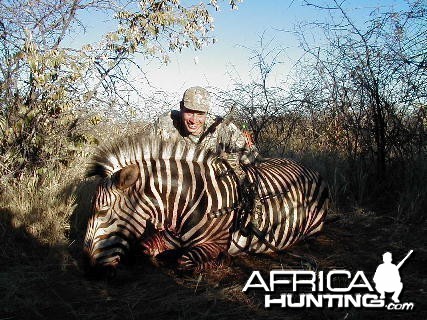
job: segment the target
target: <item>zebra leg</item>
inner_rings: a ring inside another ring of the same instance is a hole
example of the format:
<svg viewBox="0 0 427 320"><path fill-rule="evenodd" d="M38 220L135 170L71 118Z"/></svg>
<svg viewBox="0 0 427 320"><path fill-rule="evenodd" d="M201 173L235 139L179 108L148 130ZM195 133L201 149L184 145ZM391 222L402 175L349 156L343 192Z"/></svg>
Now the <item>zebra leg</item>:
<svg viewBox="0 0 427 320"><path fill-rule="evenodd" d="M192 247L184 254L178 260L178 269L183 270L193 270L197 272L204 270L215 268L225 264L228 260L229 257L226 252L227 251L224 247L214 243L210 242L206 242L204 243L198 244Z"/></svg>
<svg viewBox="0 0 427 320"><path fill-rule="evenodd" d="M144 240L141 244L143 248L143 253L152 256L156 256L161 253L167 250L172 250L178 248L178 244L174 241L174 237L173 237L165 230L163 231L154 233L150 238Z"/></svg>

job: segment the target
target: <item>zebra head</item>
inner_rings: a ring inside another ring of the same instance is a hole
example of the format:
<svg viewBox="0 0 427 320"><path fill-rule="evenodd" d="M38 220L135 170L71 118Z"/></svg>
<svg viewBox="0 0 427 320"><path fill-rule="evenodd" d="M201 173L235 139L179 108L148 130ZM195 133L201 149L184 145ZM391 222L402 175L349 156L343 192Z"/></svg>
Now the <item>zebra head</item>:
<svg viewBox="0 0 427 320"><path fill-rule="evenodd" d="M130 228L127 219L129 212L133 210L132 201L130 197L130 191L140 179L140 172L138 164L132 164L121 169L110 176L105 176L98 186L96 194L93 200L92 213L88 223L84 244L85 267L87 268L88 273L97 276L111 276L115 274L115 269L124 255L129 251L130 245L130 240L135 236L135 232Z"/></svg>

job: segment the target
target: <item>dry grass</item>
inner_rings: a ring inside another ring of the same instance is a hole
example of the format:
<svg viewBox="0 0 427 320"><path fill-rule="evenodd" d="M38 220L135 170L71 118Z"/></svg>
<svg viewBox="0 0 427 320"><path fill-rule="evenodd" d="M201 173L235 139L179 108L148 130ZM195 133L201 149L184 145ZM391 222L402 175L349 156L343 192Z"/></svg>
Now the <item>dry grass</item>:
<svg viewBox="0 0 427 320"><path fill-rule="evenodd" d="M354 202L345 206L335 206L333 214L339 219L326 226L324 232L316 238L292 248L292 253L309 257L316 262L319 270L342 268L354 271L363 269L368 277L372 276L383 252L390 250L396 258L404 256L409 249L413 249L414 253L404 266L401 273L404 285L403 300L414 302L416 306L413 312L391 312L364 310L311 309L291 310L276 308L267 311L263 306L263 297L257 292L242 293L242 289L252 270L260 270L266 273L272 269L305 269L313 266L285 253L272 256L244 256L233 259L232 265L197 275L180 275L169 269L154 267L144 257L136 255L134 263L119 268L117 277L110 281L93 281L86 279L79 265L82 238L96 181L83 179L83 170L89 150L67 167L58 167L47 170L43 178L29 175L20 181L10 181L3 185L0 202L0 319L192 319L377 319L421 319L426 309L426 284L425 269L427 254L425 247L426 230L425 219L420 224L412 224L398 215L398 211L379 212ZM336 175L335 196L340 197L346 184L345 177L339 176L330 163L324 162L324 173L329 177ZM404 198L408 204L412 196L408 193ZM420 194L422 190L409 191Z"/></svg>
<svg viewBox="0 0 427 320"><path fill-rule="evenodd" d="M73 210L73 199L60 199L57 193L60 188L58 175L49 174L49 177L43 179L36 175L30 177L24 181L12 183L6 186L7 190L2 196L3 204L3 210L9 210L11 218L10 224L15 229L21 229L44 244L48 244L52 245L64 239L65 241L64 232L69 229L68 218L71 214Z"/></svg>

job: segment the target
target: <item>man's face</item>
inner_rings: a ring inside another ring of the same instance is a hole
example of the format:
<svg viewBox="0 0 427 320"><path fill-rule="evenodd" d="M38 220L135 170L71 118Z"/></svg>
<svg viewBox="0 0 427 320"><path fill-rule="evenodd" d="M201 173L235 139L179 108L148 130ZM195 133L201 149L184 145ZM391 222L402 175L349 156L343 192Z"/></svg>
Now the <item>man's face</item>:
<svg viewBox="0 0 427 320"><path fill-rule="evenodd" d="M182 119L184 126L185 130L190 134L195 135L199 135L203 132L203 128L206 120L206 112L197 111L189 109L182 107L181 111Z"/></svg>

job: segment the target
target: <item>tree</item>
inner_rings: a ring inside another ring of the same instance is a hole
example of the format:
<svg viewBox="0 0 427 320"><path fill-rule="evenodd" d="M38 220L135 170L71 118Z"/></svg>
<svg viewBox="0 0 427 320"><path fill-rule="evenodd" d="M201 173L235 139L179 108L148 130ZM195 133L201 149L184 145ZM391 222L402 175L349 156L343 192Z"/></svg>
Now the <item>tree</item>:
<svg viewBox="0 0 427 320"><path fill-rule="evenodd" d="M272 47L273 39L267 41L263 33L259 38L259 44L257 48L248 49L251 54L250 60L254 74L250 81L247 83L242 82L240 78L234 76L234 89L230 91L222 92L221 97L224 105L234 106L233 115L251 132L255 143L263 154L280 153L278 150L289 137L292 133L296 119L290 112L293 106L297 101L292 98L284 87L284 83L276 84L272 84L271 79L278 66L282 63L284 49L279 47Z"/></svg>
<svg viewBox="0 0 427 320"><path fill-rule="evenodd" d="M178 0L148 0L123 2L111 0L42 0L38 1L13 0L0 2L0 97L0 152L2 156L1 171L15 176L25 168L44 164L48 161L66 160L74 148L66 144L80 142L82 138L76 130L78 119L77 112L88 108L105 106L110 109L113 104L128 105L127 93L135 88L128 78L130 65L136 65L143 73L143 67L135 64L135 56L138 54L167 61L167 52L190 47L199 49L214 39L209 35L213 29L213 19L208 10L208 5L218 9L217 1L213 0L187 7L179 4ZM69 34L84 29L79 17L80 12L101 10L118 21L118 28L109 32L98 42L84 45L80 48L69 48L64 45ZM229 3L234 7L236 0Z"/></svg>
<svg viewBox="0 0 427 320"><path fill-rule="evenodd" d="M388 163L396 157L414 155L413 148L421 152L425 152L425 139L420 112L425 116L426 94L426 67L427 49L425 40L427 8L424 1L411 1L406 11L393 11L383 12L378 8L371 13L372 19L362 26L358 26L348 14L343 1L331 1L323 6L306 1L307 5L332 12L330 23L314 23L310 26L322 31L327 45L317 46L307 41L306 31L298 31L304 50L312 57L311 74L311 89L316 92L312 103L329 110L328 114L333 116L332 122L336 124L333 136L338 137L343 131L347 153L353 156L364 156L369 153L375 161L376 171L379 177L384 177Z"/></svg>

